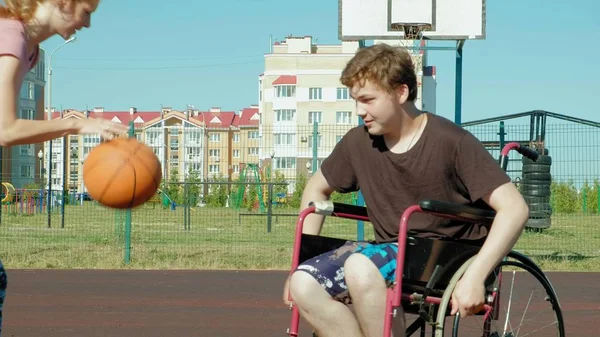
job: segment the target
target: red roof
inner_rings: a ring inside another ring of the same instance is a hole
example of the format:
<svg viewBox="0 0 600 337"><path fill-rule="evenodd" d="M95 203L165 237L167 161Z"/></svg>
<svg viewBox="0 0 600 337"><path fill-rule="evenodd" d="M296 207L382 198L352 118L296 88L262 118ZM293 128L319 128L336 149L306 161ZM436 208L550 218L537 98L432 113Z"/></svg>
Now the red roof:
<svg viewBox="0 0 600 337"><path fill-rule="evenodd" d="M281 75L271 84L276 85L293 85L297 84L297 77L294 75Z"/></svg>
<svg viewBox="0 0 600 337"><path fill-rule="evenodd" d="M195 120L198 124L204 122L208 128L229 129L230 127L247 126L258 126L259 119L250 120L254 115L258 114L258 107L252 106L249 108L244 108L239 116L233 111L221 111L220 109L211 111L200 111L197 116L190 116L190 121ZM62 117L68 117L72 115L83 119L88 113L90 118L101 118L109 120L115 119L124 124L134 121L136 125L139 125L160 118L162 112L158 111L137 112L131 113L128 111L103 111L99 112L89 111L80 111L73 109L63 110ZM61 119L61 113L59 110L52 113L52 119ZM171 113L181 114L182 113L174 110Z"/></svg>
<svg viewBox="0 0 600 337"><path fill-rule="evenodd" d="M250 108L244 108L241 113L239 117L239 122L238 126L258 126L259 124L258 112L258 108L252 107ZM254 117L256 119L251 119Z"/></svg>
<svg viewBox="0 0 600 337"><path fill-rule="evenodd" d="M208 128L228 128L234 126L235 112L231 111L219 111L217 112L205 111L203 112L199 112L197 118L205 123Z"/></svg>

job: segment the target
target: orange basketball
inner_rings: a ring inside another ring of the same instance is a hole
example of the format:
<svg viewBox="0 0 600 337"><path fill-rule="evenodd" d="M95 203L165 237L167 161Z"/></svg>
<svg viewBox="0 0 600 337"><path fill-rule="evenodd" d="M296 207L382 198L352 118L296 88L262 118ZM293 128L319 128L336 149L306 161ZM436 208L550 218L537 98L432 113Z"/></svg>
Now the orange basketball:
<svg viewBox="0 0 600 337"><path fill-rule="evenodd" d="M83 180L91 198L108 207L120 209L134 208L144 203L154 195L159 187L162 177L161 164L151 148L133 138L118 138L102 143L90 151L83 164Z"/></svg>

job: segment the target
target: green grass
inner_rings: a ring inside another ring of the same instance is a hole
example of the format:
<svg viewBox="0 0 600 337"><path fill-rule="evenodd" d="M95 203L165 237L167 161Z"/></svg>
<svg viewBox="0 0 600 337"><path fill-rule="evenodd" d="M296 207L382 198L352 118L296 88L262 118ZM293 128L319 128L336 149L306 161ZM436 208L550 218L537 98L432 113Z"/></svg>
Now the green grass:
<svg viewBox="0 0 600 337"><path fill-rule="evenodd" d="M3 211L0 229L0 256L8 268L87 268L110 269L122 268L155 269L289 269L296 217L280 217L277 223L273 217L271 233L267 232L267 217L242 217L242 223L238 224L238 211L230 208L196 208L190 211L190 230L184 230L184 208L173 211L147 205L132 212L131 262L128 266L124 262L124 230L122 222L116 222L116 213L90 202L83 206L66 206L65 211L65 228L60 228L61 214L52 214L52 228L47 228L47 214L29 215L10 215ZM546 270L600 270L600 232L596 229L600 222L600 216L554 216L552 227L540 233L525 232L517 245L517 249L529 255ZM324 227L324 235L354 239L356 235L356 221L328 217ZM365 223L366 235L370 240L373 236L370 225ZM279 213L293 213L295 209L273 209Z"/></svg>

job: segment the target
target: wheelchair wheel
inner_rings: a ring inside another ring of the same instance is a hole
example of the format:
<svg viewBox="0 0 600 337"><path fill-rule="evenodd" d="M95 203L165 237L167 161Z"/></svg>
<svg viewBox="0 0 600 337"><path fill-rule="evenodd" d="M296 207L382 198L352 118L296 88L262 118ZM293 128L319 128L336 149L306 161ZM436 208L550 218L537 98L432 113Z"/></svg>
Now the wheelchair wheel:
<svg viewBox="0 0 600 337"><path fill-rule="evenodd" d="M465 263L455 274L451 282L445 291L437 318L436 336L469 337L473 336L492 337L541 336L552 336L565 337L565 331L561 308L555 292L550 282L539 268L530 259L518 253L511 252L506 259L502 261L494 271L491 284L486 288L486 303L493 308L487 316L485 311L462 319L457 315L453 317L449 316L451 295L457 282L471 263L473 258Z"/></svg>

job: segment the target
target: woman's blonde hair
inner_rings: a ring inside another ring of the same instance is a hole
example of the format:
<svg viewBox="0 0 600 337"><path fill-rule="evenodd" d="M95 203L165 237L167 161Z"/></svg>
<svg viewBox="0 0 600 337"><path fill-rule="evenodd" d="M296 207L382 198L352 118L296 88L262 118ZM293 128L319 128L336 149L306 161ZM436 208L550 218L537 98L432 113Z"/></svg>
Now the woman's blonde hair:
<svg viewBox="0 0 600 337"><path fill-rule="evenodd" d="M34 15L38 5L43 2L49 0L4 0L5 5L3 6L0 5L0 18L6 18L19 20L23 22L27 22L31 20ZM101 0L74 0L77 1L85 1L96 4Z"/></svg>
<svg viewBox="0 0 600 337"><path fill-rule="evenodd" d="M4 0L5 4L4 6L0 6L0 17L4 18L15 19L25 22L29 21L32 18L39 3L44 0Z"/></svg>

